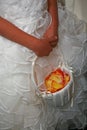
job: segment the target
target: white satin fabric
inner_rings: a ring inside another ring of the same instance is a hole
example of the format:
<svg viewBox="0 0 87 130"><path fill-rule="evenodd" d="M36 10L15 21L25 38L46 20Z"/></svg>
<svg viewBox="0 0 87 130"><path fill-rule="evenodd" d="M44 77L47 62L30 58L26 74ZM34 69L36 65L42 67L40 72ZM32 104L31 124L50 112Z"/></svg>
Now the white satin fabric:
<svg viewBox="0 0 87 130"><path fill-rule="evenodd" d="M86 116L87 108L87 103L86 99L87 97L86 90L87 92L87 87L85 78L82 74L86 72L87 68L86 63L87 65L87 49L86 34L82 33L82 28L84 23L80 21L74 16L70 13L60 7L59 8L59 18L60 22L59 33L59 37L60 39L58 45L48 57L40 58L40 62L38 62L42 68L48 65L47 59L49 59L51 64L55 63L60 54L63 58L64 62L66 62L73 68L75 76L76 90L76 94L74 99L74 103L73 107L70 107L70 104L68 104L62 108L57 108L51 107L45 103L41 97L38 97L34 83L32 79L32 63L36 57L34 53L30 50L14 42L12 42L0 36L0 130L54 130L55 128L59 130L67 130L68 126L69 126L73 123L75 127L81 128L85 125L87 120ZM47 0L19 0L21 1L15 0L0 0L0 16L5 18L17 26L21 29L30 34L39 38L41 38L46 29L50 25L51 21L51 17L47 11Z"/></svg>

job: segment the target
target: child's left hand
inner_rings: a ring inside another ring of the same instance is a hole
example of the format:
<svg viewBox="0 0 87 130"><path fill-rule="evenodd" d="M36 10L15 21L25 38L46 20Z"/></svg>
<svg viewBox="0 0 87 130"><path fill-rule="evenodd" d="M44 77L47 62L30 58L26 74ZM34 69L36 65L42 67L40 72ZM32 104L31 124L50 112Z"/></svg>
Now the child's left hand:
<svg viewBox="0 0 87 130"><path fill-rule="evenodd" d="M55 24L51 23L51 24L46 31L44 35L44 38L47 38L52 39L54 36L54 42L50 40L50 43L52 47L55 47L57 45L58 41L58 28Z"/></svg>

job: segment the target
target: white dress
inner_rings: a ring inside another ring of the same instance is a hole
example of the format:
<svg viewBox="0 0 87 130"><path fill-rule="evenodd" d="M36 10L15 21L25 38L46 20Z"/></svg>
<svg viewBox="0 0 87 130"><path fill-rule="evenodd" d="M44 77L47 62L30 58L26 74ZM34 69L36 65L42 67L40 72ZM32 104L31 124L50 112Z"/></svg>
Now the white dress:
<svg viewBox="0 0 87 130"><path fill-rule="evenodd" d="M68 10L69 10L75 14L80 18L78 19L82 19L83 20L87 23L87 15L86 14L87 10L86 5L87 7L87 0L82 0L84 1L80 0L65 0L65 4Z"/></svg>
<svg viewBox="0 0 87 130"><path fill-rule="evenodd" d="M67 130L69 126L77 127L80 128L84 127L87 122L87 100L86 102L87 96L87 83L84 74L87 70L87 46L86 35L82 31L83 25L84 27L84 22L80 21L74 16L70 13L65 10L64 11L60 5L59 10L59 18L60 22L59 31L59 46L55 48L51 54L47 57L40 58L40 62L39 64L46 67L47 63L44 64L44 60L47 61L46 58L51 60L55 62L58 57L59 52L63 57L64 61L72 67L73 67L75 78L77 91L74 98L74 103L72 108L69 103L66 107L64 105L62 109L53 107L46 104L45 103L42 98L37 95L35 85L33 81L32 74L32 63L36 57L34 53L30 50L14 42L8 40L1 36L0 37L0 130L56 130ZM43 34L48 26L49 26L51 22L51 18L47 10L47 0L19 0L21 1L15 0L0 0L0 16L5 18L17 26L21 29L30 34L39 38L43 36Z"/></svg>

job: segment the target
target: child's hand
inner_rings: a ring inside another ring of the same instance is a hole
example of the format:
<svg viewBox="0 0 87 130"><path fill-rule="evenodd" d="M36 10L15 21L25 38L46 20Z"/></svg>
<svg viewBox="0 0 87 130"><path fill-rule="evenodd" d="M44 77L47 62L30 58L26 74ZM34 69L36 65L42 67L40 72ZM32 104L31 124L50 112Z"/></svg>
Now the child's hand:
<svg viewBox="0 0 87 130"><path fill-rule="evenodd" d="M52 41L54 41L54 39L52 38L49 40L50 39L36 39L38 40L34 42L32 46L34 48L32 50L34 51L36 55L40 57L44 56L48 56L52 50L52 46L50 44L50 40Z"/></svg>
<svg viewBox="0 0 87 130"><path fill-rule="evenodd" d="M56 26L52 23L46 31L44 35L44 38L49 38L51 46L54 47L57 45L58 41L58 27ZM55 39L51 41L52 38L53 38Z"/></svg>

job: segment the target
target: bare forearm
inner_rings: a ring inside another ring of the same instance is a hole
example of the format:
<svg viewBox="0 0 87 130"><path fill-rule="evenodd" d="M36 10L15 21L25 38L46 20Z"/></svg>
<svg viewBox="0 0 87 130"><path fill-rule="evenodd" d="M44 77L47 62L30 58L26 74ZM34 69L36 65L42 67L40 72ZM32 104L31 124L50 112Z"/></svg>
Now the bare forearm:
<svg viewBox="0 0 87 130"><path fill-rule="evenodd" d="M57 0L48 0L48 10L52 17L53 25L54 23L57 27L58 25L58 11L57 4Z"/></svg>
<svg viewBox="0 0 87 130"><path fill-rule="evenodd" d="M0 35L6 38L19 44L29 48L32 49L32 39L33 41L36 40L36 38L30 35L29 35L18 28L8 21L0 17Z"/></svg>

